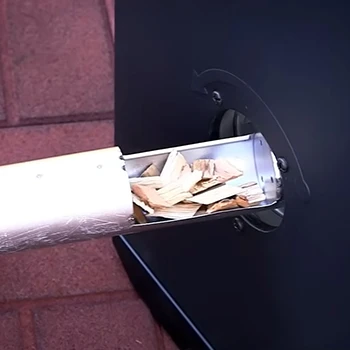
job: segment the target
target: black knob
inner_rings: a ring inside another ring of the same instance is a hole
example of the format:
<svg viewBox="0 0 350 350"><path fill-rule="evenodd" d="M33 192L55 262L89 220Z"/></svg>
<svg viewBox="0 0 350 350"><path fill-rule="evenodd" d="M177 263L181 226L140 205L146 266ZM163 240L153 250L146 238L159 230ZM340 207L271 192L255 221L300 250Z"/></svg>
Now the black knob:
<svg viewBox="0 0 350 350"><path fill-rule="evenodd" d="M288 164L285 158L281 158L281 157L277 159L277 165L280 171L282 172L286 172L288 169Z"/></svg>

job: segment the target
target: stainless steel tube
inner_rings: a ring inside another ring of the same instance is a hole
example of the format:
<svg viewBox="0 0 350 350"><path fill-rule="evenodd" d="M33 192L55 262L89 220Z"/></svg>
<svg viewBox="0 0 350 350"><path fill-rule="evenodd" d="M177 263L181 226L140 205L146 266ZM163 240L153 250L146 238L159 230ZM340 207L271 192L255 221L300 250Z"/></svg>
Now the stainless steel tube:
<svg viewBox="0 0 350 350"><path fill-rule="evenodd" d="M0 253L16 251L32 248L112 235L128 234L169 227L196 221L211 220L230 215L241 215L248 211L266 209L275 205L280 198L280 189L277 185L280 177L274 166L274 157L266 141L260 133L247 136L176 147L190 163L197 159L218 158L232 159L233 164L240 164L244 175L228 182L232 187L251 182L258 183L265 195L266 199L247 208L239 208L210 214L202 213L190 218L135 224L133 216L133 204L129 177L138 177L150 164L154 164L161 170L172 149L164 149L125 156L125 161L120 150L116 147L9 165L0 167Z"/></svg>
<svg viewBox="0 0 350 350"><path fill-rule="evenodd" d="M133 207L129 181L121 151L118 147L111 148L8 165L0 167L0 252L18 251L34 247L53 245L60 243L100 237L110 234L116 235L127 232L133 223Z"/></svg>

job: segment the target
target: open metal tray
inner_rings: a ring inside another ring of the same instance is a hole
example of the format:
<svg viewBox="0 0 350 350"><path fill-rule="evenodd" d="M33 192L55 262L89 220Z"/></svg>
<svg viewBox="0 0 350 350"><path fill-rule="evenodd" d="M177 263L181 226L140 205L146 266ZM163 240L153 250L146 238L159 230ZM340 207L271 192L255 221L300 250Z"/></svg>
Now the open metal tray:
<svg viewBox="0 0 350 350"><path fill-rule="evenodd" d="M224 139L176 147L183 155L189 163L201 158L209 158L213 159L222 158L228 159L236 165L240 169L244 171L242 176L227 183L233 186L239 186L245 183L252 182L258 183L266 196L266 200L246 208L238 208L209 214L199 212L194 217L181 219L171 219L159 220L150 222L143 224L136 224L138 231L162 228L176 224L195 222L222 218L222 217L243 215L253 211L258 211L276 207L281 198L281 177L276 164L276 160L268 144L264 138L260 133L250 135ZM129 155L125 156L126 169L130 178L139 176L150 164L154 164L160 169L162 169L170 153L174 148L165 149Z"/></svg>

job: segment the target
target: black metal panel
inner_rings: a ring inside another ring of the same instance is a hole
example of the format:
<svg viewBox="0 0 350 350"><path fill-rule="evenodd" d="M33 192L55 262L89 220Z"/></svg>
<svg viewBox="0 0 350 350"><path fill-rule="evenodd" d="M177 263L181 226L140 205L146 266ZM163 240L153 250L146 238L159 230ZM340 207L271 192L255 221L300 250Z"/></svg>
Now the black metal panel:
<svg viewBox="0 0 350 350"><path fill-rule="evenodd" d="M135 1L116 1L116 140L125 153L154 149L208 140L212 118L225 108L233 108L245 114L265 136L277 155L286 157L291 168L284 178L286 185L286 213L282 227L269 234L262 234L246 226L242 233L235 232L230 219L159 232L151 232L115 240L126 266L132 267L129 246L150 271L141 268L129 271L137 286L138 274L148 277L139 289L160 320L182 318L181 324L187 324L188 330L178 342L183 348L248 349L350 349L350 278L350 236L346 221L349 188L345 186L350 168L347 161L350 142L348 137L349 119L349 28L345 11L330 4L321 8L273 3L259 5L248 1L215 1L207 4L201 1L151 2ZM176 316L162 306L162 297L150 298L151 286L150 270L169 306L177 302ZM211 91L219 90L224 102L219 108L211 99ZM169 321L166 326L173 335L178 336L182 328ZM209 69L217 70L205 76L200 73ZM308 187L311 195L307 202Z"/></svg>

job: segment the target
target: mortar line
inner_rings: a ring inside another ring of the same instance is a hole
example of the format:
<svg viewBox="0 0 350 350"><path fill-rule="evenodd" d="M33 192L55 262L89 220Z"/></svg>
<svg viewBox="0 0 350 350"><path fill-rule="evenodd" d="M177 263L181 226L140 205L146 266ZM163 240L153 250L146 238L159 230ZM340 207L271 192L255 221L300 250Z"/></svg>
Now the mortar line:
<svg viewBox="0 0 350 350"><path fill-rule="evenodd" d="M23 350L35 350L37 347L37 342L36 338L35 325L33 313L31 309L27 307L23 307L19 309L19 319L21 336L23 348Z"/></svg>
<svg viewBox="0 0 350 350"><path fill-rule="evenodd" d="M103 303L111 301L132 301L140 299L133 290L121 290L119 291L96 292L84 294L71 295L59 296L47 297L32 299L27 299L9 300L0 302L0 311L15 310L13 309L19 310L23 308L28 308L33 309L57 305L70 305L79 303L83 304L88 303Z"/></svg>
<svg viewBox="0 0 350 350"><path fill-rule="evenodd" d="M8 24L7 15L7 0L3 0L0 4L0 48L1 74L3 86L4 103L4 107L6 119L8 125L13 126L19 124L20 120L18 105L18 99L16 95L15 82L13 61L12 61L8 44L9 36Z"/></svg>

